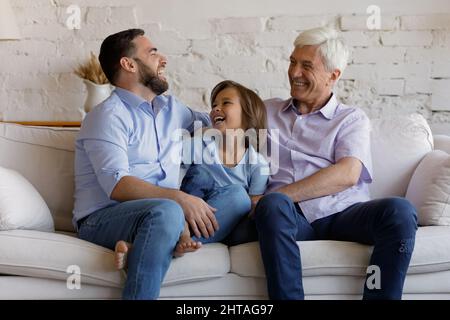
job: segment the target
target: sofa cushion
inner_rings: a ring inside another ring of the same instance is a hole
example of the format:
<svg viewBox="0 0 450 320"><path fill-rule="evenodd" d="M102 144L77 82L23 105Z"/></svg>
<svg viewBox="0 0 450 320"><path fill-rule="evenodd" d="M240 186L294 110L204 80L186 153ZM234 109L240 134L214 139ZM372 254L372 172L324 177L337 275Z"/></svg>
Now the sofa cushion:
<svg viewBox="0 0 450 320"><path fill-rule="evenodd" d="M391 196L405 196L408 185L415 169L423 157L433 149L433 138L430 127L422 116L417 114L413 114L408 116L402 116L377 119L371 120L372 129L371 136L371 144L373 164L373 181L369 186L372 198L377 198Z"/></svg>
<svg viewBox="0 0 450 320"><path fill-rule="evenodd" d="M182 257L173 259L165 278L163 282L163 286L174 285L191 282L211 279L223 277L230 272L230 260L228 247L220 243L203 244L200 250L183 255Z"/></svg>
<svg viewBox="0 0 450 320"><path fill-rule="evenodd" d="M371 254L373 247L357 243L340 241L317 240L315 241L302 241L298 242L302 256L303 274L305 277L312 276L345 275L362 276L366 274L366 269L369 263ZM431 226L427 227L420 227L417 233L415 247L409 269L407 274L416 274L450 270L450 227L444 226ZM260 254L258 243L252 242L230 248L231 266L231 271L241 276L260 277L264 277L264 269Z"/></svg>
<svg viewBox="0 0 450 320"><path fill-rule="evenodd" d="M416 169L408 187L406 198L411 201L418 211L418 219L419 225L450 225L450 155L443 151L439 150L435 150L427 154Z"/></svg>
<svg viewBox="0 0 450 320"><path fill-rule="evenodd" d="M6 168L0 167L0 230L6 230L23 229L53 232L54 228L53 220L50 212L45 202L33 186L18 172Z"/></svg>
<svg viewBox="0 0 450 320"><path fill-rule="evenodd" d="M9 276L0 276L0 300L64 300L71 299L75 300L106 299L120 299L122 290L119 288L91 285L83 283L79 289L73 290L68 290L66 281L54 280L55 279L33 278L29 277L8 275Z"/></svg>
<svg viewBox="0 0 450 320"><path fill-rule="evenodd" d="M60 128L30 127L12 124L0 123L0 165L18 171L36 188L47 204L52 214L56 230L73 231L72 216L74 184L73 180L74 162L74 141L79 129Z"/></svg>
<svg viewBox="0 0 450 320"><path fill-rule="evenodd" d="M434 146L435 150L439 150L444 151L449 154L450 154L450 136L446 135L435 135L433 136L434 140Z"/></svg>
<svg viewBox="0 0 450 320"><path fill-rule="evenodd" d="M67 273L68 267L74 265L78 266L81 273L81 283L115 287L122 287L126 277L125 272L115 270L114 265L114 252L108 249L77 238L71 235L67 234L20 230L0 231L0 274L9 274L52 279L66 280L71 273ZM225 245L217 243L204 245L201 249L196 252L187 254L180 258L174 259L166 275L163 285L171 285L220 277L228 273L230 269L230 263L228 249Z"/></svg>
<svg viewBox="0 0 450 320"><path fill-rule="evenodd" d="M65 234L41 232L36 231L14 230L13 231L0 231L0 273L53 279L66 280L71 273L67 273L68 267L74 265L80 267L81 277L81 285L85 283L109 286L119 286L124 282L125 274L115 270L113 261L114 257L112 251L96 245Z"/></svg>

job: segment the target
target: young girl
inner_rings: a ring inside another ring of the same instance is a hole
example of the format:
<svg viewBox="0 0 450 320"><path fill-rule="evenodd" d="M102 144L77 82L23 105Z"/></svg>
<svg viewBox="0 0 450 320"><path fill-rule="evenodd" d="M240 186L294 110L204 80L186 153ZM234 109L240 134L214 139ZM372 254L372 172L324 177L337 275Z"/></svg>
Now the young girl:
<svg viewBox="0 0 450 320"><path fill-rule="evenodd" d="M196 135L184 144L183 153L183 162L188 169L181 185L180 190L203 199L212 207L216 209L215 216L220 228L209 238L192 236L187 223L174 252L175 257L181 256L185 253L197 250L204 243L218 242L224 240L237 224L251 209L251 197L264 194L269 172L268 165L263 156L257 152L265 142L265 135L260 135L261 130L267 129L265 105L255 92L235 82L227 80L220 83L213 89L210 100L212 108L210 115L213 127L205 130L201 136ZM123 241L119 241L116 245L116 265L119 269L124 267L126 254L131 245Z"/></svg>

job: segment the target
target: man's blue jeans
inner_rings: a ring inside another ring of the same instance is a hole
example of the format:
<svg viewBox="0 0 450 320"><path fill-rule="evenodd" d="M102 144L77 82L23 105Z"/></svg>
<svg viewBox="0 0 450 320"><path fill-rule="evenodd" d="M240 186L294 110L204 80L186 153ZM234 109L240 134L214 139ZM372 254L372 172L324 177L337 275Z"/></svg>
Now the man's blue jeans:
<svg viewBox="0 0 450 320"><path fill-rule="evenodd" d="M414 246L417 227L417 216L416 211L412 204L405 199L396 197L375 200L355 204L343 211L315 221L311 225L306 219L298 206L286 195L279 193L271 193L262 198L257 204L254 223L248 219L242 221L231 236L233 244L255 240L244 236L255 234L253 230L255 223L259 239L261 252L266 274L269 297L273 299L304 299L304 294L302 282L301 257L296 241L307 240L330 240L351 241L375 246L370 261L370 265L377 265L380 269L381 289L368 289L367 280L372 274L367 275L363 299L401 299L404 282Z"/></svg>
<svg viewBox="0 0 450 320"><path fill-rule="evenodd" d="M127 280L122 295L123 299L155 299L159 297L160 287L172 259L174 249L184 228L185 219L182 208L174 201L166 199L145 199L125 202L101 209L91 214L80 223L78 234L80 238L114 250L117 241L122 240L133 243L127 258L128 269ZM208 243L222 241L231 231L234 227L250 210L251 202L246 190L241 185L231 185L224 187L217 187L214 182L201 167L189 170L183 182L183 190L197 196L201 196L206 202L217 209L215 215L220 228L211 238L193 238L204 243Z"/></svg>
<svg viewBox="0 0 450 320"><path fill-rule="evenodd" d="M128 268L127 278L122 295L123 299L158 299L161 284L168 269L171 261L174 248L184 228L184 216L182 208L174 201L166 199L144 199L123 202L97 211L91 214L79 224L79 234L80 238L114 250L116 242L122 240L132 243L132 248L129 252L127 260Z"/></svg>
<svg viewBox="0 0 450 320"><path fill-rule="evenodd" d="M215 216L219 224L219 228L212 237L206 238L202 237L198 238L194 236L193 239L200 242L205 243L219 242L224 240L231 232L243 217L247 215L251 208L251 201L245 188L241 185L231 185L219 187L209 172L204 169L201 165L192 165L187 172L179 189L187 193L201 198L211 206L217 209Z"/></svg>

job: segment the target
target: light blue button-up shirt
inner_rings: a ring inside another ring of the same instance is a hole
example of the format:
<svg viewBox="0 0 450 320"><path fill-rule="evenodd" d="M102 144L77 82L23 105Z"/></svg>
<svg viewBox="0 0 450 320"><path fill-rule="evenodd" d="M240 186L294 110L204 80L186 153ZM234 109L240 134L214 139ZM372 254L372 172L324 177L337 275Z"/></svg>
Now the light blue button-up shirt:
<svg viewBox="0 0 450 320"><path fill-rule="evenodd" d="M269 144L271 151L271 166L275 165L279 169L269 178L268 192L272 192L284 186L306 178L320 170L336 163L344 157L354 157L362 161L363 167L359 181L356 185L341 192L323 197L302 201L298 203L307 220L311 223L316 220L341 211L353 204L370 200L368 188L368 184L372 182L372 167L370 143L370 121L361 109L339 103L333 93L327 104L319 110L308 114L300 114L293 103L293 99L286 100L274 99L264 101L268 112ZM273 134L272 130L279 130L277 135ZM277 148L278 154L274 152L273 148Z"/></svg>
<svg viewBox="0 0 450 320"><path fill-rule="evenodd" d="M218 187L223 187L229 185L235 184L243 186L250 195L261 195L265 192L269 175L269 167L265 158L255 150L253 146L250 144L239 163L232 167L225 166L221 161L216 143L212 140L207 139L200 137L194 137L185 141L183 147L183 155L182 159L185 170L192 164L201 165L210 175Z"/></svg>
<svg viewBox="0 0 450 320"><path fill-rule="evenodd" d="M180 165L182 146L182 141L173 138L173 134L179 129L194 130L194 121L200 121L206 126L210 125L210 119L207 113L195 112L171 96L157 96L151 103L127 90L116 88L108 99L103 102L86 115L76 140L75 163L75 199L73 223L76 229L78 220L97 210L118 203L109 198L114 188L121 178L125 176L134 176L157 186L174 189L179 187Z"/></svg>

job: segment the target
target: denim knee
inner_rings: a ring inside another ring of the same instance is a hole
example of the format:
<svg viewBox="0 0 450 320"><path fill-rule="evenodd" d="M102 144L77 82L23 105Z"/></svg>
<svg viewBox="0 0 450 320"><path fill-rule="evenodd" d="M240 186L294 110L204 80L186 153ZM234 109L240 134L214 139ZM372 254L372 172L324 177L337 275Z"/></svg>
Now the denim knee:
<svg viewBox="0 0 450 320"><path fill-rule="evenodd" d="M201 165L192 165L188 170L186 174L186 176L191 177L191 176L195 177L197 181L205 182L209 182L211 176L207 170Z"/></svg>
<svg viewBox="0 0 450 320"><path fill-rule="evenodd" d="M407 199L398 197L391 197L383 200L382 205L383 217L384 219L383 224L391 229L401 238L405 239L414 237L418 226L417 223L417 214L416 209Z"/></svg>
<svg viewBox="0 0 450 320"><path fill-rule="evenodd" d="M273 209L277 207L278 207L279 203L291 203L292 201L288 196L282 193L277 192L273 192L263 196L258 203L257 207L263 207L269 209Z"/></svg>
<svg viewBox="0 0 450 320"><path fill-rule="evenodd" d="M192 165L188 170L185 175L184 179L194 179L194 181L198 184L204 184L208 185L214 180L209 172L201 165Z"/></svg>
<svg viewBox="0 0 450 320"><path fill-rule="evenodd" d="M293 210L293 203L291 199L284 194L280 193L270 193L261 198L258 203L255 210L255 218L256 224L260 227L264 226L271 229L277 229L282 220L292 221L292 223L295 223L295 219L294 219L292 214Z"/></svg>
<svg viewBox="0 0 450 320"><path fill-rule="evenodd" d="M200 165L192 165L188 170L182 181L180 188L181 191L203 198L207 192L215 189L216 184L214 179L211 175L205 168Z"/></svg>
<svg viewBox="0 0 450 320"><path fill-rule="evenodd" d="M249 212L251 209L251 200L245 188L242 185L234 184L220 188L220 191L227 200L228 200L230 205L232 205L236 212L240 212L245 213Z"/></svg>
<svg viewBox="0 0 450 320"><path fill-rule="evenodd" d="M269 214L275 211L279 210L280 205L290 205L292 204L292 200L286 195L282 193L280 193L274 192L276 193L271 193L263 196L258 202L256 209L257 210L262 212L265 214Z"/></svg>
<svg viewBox="0 0 450 320"><path fill-rule="evenodd" d="M161 231L165 234L171 238L174 237L178 239L184 228L185 222L185 218L182 207L176 202L172 200L167 199L163 199L157 207L152 210L152 223L157 224Z"/></svg>

